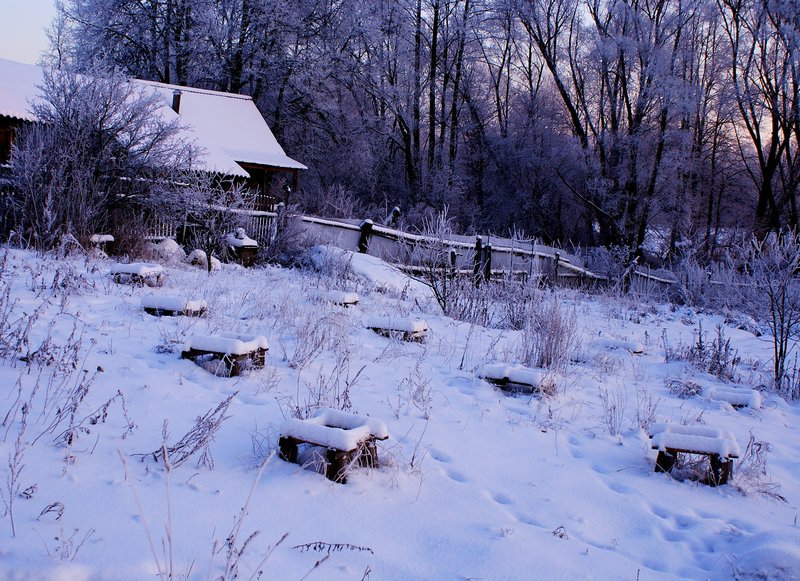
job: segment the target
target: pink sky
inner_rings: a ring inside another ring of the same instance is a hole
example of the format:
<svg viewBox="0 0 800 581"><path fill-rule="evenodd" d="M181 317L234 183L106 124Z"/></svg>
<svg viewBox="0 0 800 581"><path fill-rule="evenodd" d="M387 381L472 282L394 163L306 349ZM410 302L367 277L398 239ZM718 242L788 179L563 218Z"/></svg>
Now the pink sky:
<svg viewBox="0 0 800 581"><path fill-rule="evenodd" d="M47 46L47 40L45 30L50 24L55 15L54 0L0 0L0 58L4 58L32 64L36 63Z"/></svg>

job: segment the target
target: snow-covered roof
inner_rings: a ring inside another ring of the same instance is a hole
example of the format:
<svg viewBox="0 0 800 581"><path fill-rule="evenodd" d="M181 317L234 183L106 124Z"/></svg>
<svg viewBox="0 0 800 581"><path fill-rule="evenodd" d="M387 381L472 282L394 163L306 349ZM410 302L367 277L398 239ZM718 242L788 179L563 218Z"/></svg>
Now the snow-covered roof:
<svg viewBox="0 0 800 581"><path fill-rule="evenodd" d="M181 91L179 115L205 142L214 143L230 157L240 163L249 163L289 169L307 169L306 166L288 157L276 139L250 96L206 90L148 81L136 81L155 88L163 98L165 105L171 107L175 90Z"/></svg>
<svg viewBox="0 0 800 581"><path fill-rule="evenodd" d="M139 80L133 80L136 84L154 89L163 100L159 113L166 121L179 118L186 131L186 137L201 150L201 155L195 162L198 169L242 177L250 177L246 170L238 164L255 164L288 169L308 169L304 165L288 157L278 143L264 119L249 96L204 90ZM42 72L41 67L0 59L0 115L27 121L36 121L30 110L30 104L40 93L39 87L42 83ZM171 109L174 90L181 90L180 115Z"/></svg>
<svg viewBox="0 0 800 581"><path fill-rule="evenodd" d="M20 63L0 58L0 116L5 116L26 121L35 121L35 117L31 114L29 102L39 93L37 86L42 84L42 72L40 67Z"/></svg>

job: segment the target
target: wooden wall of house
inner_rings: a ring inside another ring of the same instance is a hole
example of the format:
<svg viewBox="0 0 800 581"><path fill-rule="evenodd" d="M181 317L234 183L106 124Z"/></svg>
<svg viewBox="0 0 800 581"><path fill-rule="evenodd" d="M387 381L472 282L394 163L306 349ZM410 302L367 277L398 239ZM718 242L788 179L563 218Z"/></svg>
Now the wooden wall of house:
<svg viewBox="0 0 800 581"><path fill-rule="evenodd" d="M279 191L288 186L295 190L297 186L298 171L293 169L278 168L261 165L236 162L252 176L245 184L256 194L254 209L260 211L274 211L277 202L287 202L285 192Z"/></svg>

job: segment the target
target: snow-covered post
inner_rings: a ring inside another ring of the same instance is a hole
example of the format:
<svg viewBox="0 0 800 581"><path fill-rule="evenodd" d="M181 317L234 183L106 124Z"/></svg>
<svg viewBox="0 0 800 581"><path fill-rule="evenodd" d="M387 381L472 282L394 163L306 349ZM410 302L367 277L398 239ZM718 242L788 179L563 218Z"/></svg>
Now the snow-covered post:
<svg viewBox="0 0 800 581"><path fill-rule="evenodd" d="M480 284L481 271L482 251L482 238L479 234L476 238L474 257L473 271L474 283L476 287Z"/></svg>
<svg viewBox="0 0 800 581"><path fill-rule="evenodd" d="M400 209L398 206L394 206L390 212L384 220L383 225L389 227L394 227L397 225L400 214Z"/></svg>
<svg viewBox="0 0 800 581"><path fill-rule="evenodd" d="M450 247L449 252L450 276L451 280L455 278L456 272L456 267L457 253L454 247Z"/></svg>
<svg viewBox="0 0 800 581"><path fill-rule="evenodd" d="M492 260L492 246L490 242L484 248L483 275L484 280L488 282L491 278Z"/></svg>
<svg viewBox="0 0 800 581"><path fill-rule="evenodd" d="M369 241L372 235L373 226L374 224L372 220L366 219L361 223L360 228L360 236L358 244L358 252L367 254L369 245Z"/></svg>

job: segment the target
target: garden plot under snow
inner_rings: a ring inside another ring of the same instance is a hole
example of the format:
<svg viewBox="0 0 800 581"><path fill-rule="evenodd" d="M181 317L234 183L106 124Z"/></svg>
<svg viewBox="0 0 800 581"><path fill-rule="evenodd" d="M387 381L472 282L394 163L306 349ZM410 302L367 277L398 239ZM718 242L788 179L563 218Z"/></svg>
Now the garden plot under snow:
<svg viewBox="0 0 800 581"><path fill-rule="evenodd" d="M522 332L507 329L498 314L485 327L444 317L422 288L374 259L350 255L350 275L341 273L348 259L317 252L323 273L223 265L221 273L183 265L166 268L163 289L114 284L106 264L80 259L56 262L12 249L0 268L0 579L89 579L216 578L321 579L797 579L800 574L800 459L798 406L764 392L759 406L737 408L709 396L711 388L757 388L769 370L770 340L727 325L722 329L742 360L731 372L740 382L725 382L674 355L693 342L699 327L712 331L724 318L633 298L587 296L575 291L544 292L540 299L574 315L580 340L554 373L557 394L546 398L507 395L476 375L486 364L520 365ZM379 469L355 469L343 486L319 473L275 458L280 428L289 418L311 416L320 406L343 410L386 424L390 438L378 443ZM742 452L731 484L715 488L691 480L692 464L675 468L673 476L654 472L655 455L646 428L657 422L696 426L733 436ZM187 337L224 333L264 337L269 345L266 366L235 378L217 377L179 355ZM425 319L429 335L420 344L383 337L365 328L368 317ZM206 301L205 317L153 317L142 310L142 297L152 294ZM346 309L318 297L330 290L358 293L359 304Z"/></svg>

